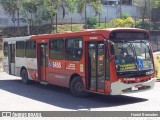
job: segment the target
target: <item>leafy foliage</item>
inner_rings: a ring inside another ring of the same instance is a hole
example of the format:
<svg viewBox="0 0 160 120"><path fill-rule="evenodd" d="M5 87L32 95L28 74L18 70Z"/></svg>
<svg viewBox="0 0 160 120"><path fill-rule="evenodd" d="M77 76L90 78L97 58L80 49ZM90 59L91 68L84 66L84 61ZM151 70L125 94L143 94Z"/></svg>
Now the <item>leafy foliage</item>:
<svg viewBox="0 0 160 120"><path fill-rule="evenodd" d="M147 21L141 22L143 21L138 21L136 24L136 28L146 29L149 30L150 28L150 23Z"/></svg>
<svg viewBox="0 0 160 120"><path fill-rule="evenodd" d="M40 24L44 21L51 21L51 25L50 25L53 29L53 23L55 16L57 12L57 8L60 7L62 10L62 12L64 18L67 12L67 11L72 12L74 12L76 7L77 1L78 0L0 0L0 2L2 5L4 9L9 15L13 17L12 19L15 24L16 16L17 12L19 17L19 12L23 18L23 22L29 22L27 23L31 25L29 26L32 26L37 23ZM18 16L17 18L20 24L19 18Z"/></svg>
<svg viewBox="0 0 160 120"><path fill-rule="evenodd" d="M0 0L0 2L3 7L3 8L6 12L7 13L11 16L12 16L12 20L15 25L16 20L19 19L17 14L19 10L19 0L11 0L13 1L9 0Z"/></svg>
<svg viewBox="0 0 160 120"><path fill-rule="evenodd" d="M101 0L75 0L77 1L76 5L77 11L78 13L82 13L85 9L86 4L90 4L93 8L95 11L96 15L102 11L102 7Z"/></svg>
<svg viewBox="0 0 160 120"><path fill-rule="evenodd" d="M160 0L155 0L155 6L156 8L160 8Z"/></svg>
<svg viewBox="0 0 160 120"><path fill-rule="evenodd" d="M131 17L127 17L125 16L121 18L116 18L112 20L111 19L110 26L111 27L132 27L135 23L134 19Z"/></svg>
<svg viewBox="0 0 160 120"><path fill-rule="evenodd" d="M30 25L32 25L36 23L41 23L42 22L40 14L39 16L38 13L39 9L40 11L42 0L35 0L37 1L29 0L23 0L23 2L21 2L20 7L20 12L23 17L25 20L24 22L30 22Z"/></svg>
<svg viewBox="0 0 160 120"><path fill-rule="evenodd" d="M126 18L131 17L127 14L125 13L123 14L122 15L122 19L128 19Z"/></svg>
<svg viewBox="0 0 160 120"><path fill-rule="evenodd" d="M62 13L63 19L67 13L68 14L67 12L72 12L72 13L76 11L77 12L82 13L86 5L86 4L90 4L93 8L94 9L96 14L99 14L101 11L101 0L0 0L0 2L4 9L12 18L13 23L15 24L17 20L18 25L19 27L20 22L27 22L29 26L35 26L36 24L40 25L43 21L50 21L50 25L52 30L54 29L54 20L57 13L57 8L61 8L62 9ZM23 18L24 19L19 18L20 14Z"/></svg>
<svg viewBox="0 0 160 120"><path fill-rule="evenodd" d="M109 27L109 26L108 22L104 23L106 22L102 23L101 22L99 26L99 24L95 25L95 28L98 29L103 29Z"/></svg>
<svg viewBox="0 0 160 120"><path fill-rule="evenodd" d="M67 24L63 24L65 25L59 25L58 28L58 33L64 33L66 31L71 31L71 25ZM81 24L72 24L72 31L79 31L83 29L83 25Z"/></svg>
<svg viewBox="0 0 160 120"><path fill-rule="evenodd" d="M98 22L98 19L96 17L92 17L87 19L87 23L88 27L86 28L93 29L95 28L94 24L95 26Z"/></svg>

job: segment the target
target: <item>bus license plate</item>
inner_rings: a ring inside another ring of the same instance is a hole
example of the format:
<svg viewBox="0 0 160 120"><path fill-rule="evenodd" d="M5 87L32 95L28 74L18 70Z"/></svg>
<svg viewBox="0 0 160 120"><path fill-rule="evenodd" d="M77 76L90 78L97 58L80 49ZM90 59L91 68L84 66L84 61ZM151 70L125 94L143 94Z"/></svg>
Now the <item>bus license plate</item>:
<svg viewBox="0 0 160 120"><path fill-rule="evenodd" d="M132 87L132 91L138 90L138 88L136 87Z"/></svg>
<svg viewBox="0 0 160 120"><path fill-rule="evenodd" d="M133 87L132 86L132 90L139 90L137 89L143 87L141 86L143 85L139 84L137 85Z"/></svg>

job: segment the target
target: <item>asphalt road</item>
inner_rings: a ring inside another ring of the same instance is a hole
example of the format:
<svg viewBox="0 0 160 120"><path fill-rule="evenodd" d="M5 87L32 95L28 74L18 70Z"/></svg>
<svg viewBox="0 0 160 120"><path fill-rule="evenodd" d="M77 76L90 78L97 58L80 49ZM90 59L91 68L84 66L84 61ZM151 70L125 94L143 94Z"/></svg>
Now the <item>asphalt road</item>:
<svg viewBox="0 0 160 120"><path fill-rule="evenodd" d="M89 97L85 98L79 98L75 97L70 93L69 89L61 87L53 86L51 85L47 86L36 83L34 83L30 85L24 85L19 77L12 76L2 72L1 74L0 72L0 111L160 111L160 82L156 82L154 89L148 91L130 94L121 95L115 96L107 96L103 95L93 94Z"/></svg>

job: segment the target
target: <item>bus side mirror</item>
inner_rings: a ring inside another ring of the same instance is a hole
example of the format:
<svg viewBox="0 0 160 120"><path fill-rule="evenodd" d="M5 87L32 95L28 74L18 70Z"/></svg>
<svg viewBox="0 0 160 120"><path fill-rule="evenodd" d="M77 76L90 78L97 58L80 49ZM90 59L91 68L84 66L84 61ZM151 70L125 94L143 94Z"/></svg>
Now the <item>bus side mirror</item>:
<svg viewBox="0 0 160 120"><path fill-rule="evenodd" d="M114 42L113 42L109 40L104 39L105 43L106 41L108 46L109 43L110 47L110 52L112 56L113 57L111 57L107 60L111 62L114 58L115 53L114 44L115 46Z"/></svg>
<svg viewBox="0 0 160 120"><path fill-rule="evenodd" d="M114 44L111 44L110 47L110 52L112 56L113 57L110 57L109 61L111 62L114 58L115 57L114 54L115 56Z"/></svg>
<svg viewBox="0 0 160 120"><path fill-rule="evenodd" d="M104 41L108 42L110 45L110 51L113 56L115 53L114 48L114 44L115 46L114 42L113 42L109 40L104 39Z"/></svg>

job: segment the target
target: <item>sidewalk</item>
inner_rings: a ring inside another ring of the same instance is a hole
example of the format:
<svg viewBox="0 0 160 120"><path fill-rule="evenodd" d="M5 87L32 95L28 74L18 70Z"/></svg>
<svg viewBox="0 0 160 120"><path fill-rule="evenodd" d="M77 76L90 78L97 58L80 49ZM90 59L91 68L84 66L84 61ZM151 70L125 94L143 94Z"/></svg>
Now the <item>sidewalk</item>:
<svg viewBox="0 0 160 120"><path fill-rule="evenodd" d="M2 61L0 61L0 72L3 72L3 68Z"/></svg>

